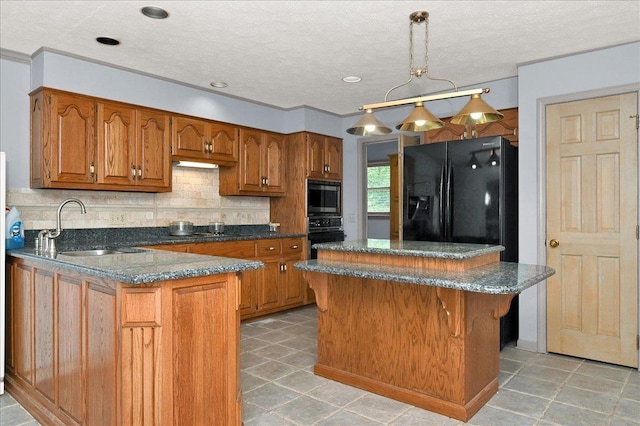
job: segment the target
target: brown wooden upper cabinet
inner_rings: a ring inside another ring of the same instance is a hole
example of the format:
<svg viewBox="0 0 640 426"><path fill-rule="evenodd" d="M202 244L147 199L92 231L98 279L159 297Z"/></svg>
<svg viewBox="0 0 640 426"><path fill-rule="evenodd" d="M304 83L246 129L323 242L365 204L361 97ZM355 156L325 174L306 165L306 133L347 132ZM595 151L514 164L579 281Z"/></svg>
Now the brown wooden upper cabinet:
<svg viewBox="0 0 640 426"><path fill-rule="evenodd" d="M169 116L160 111L49 89L40 89L31 95L31 188L87 189L150 192L166 192L171 190L170 129Z"/></svg>
<svg viewBox="0 0 640 426"><path fill-rule="evenodd" d="M499 121L473 126L469 126L455 125L450 123L450 118L442 119L447 124L441 128L424 132L423 137L423 143L432 143L463 139L476 138L492 136L502 136L509 140L512 145L518 146L518 108L502 109L500 111L505 117Z"/></svg>
<svg viewBox="0 0 640 426"><path fill-rule="evenodd" d="M230 124L223 123L190 117L173 115L172 120L172 158L176 160L187 160L207 162L225 166L231 166L236 164L238 159L238 127Z"/></svg>
<svg viewBox="0 0 640 426"><path fill-rule="evenodd" d="M342 139L311 133L307 133L307 177L313 179L342 180Z"/></svg>
<svg viewBox="0 0 640 426"><path fill-rule="evenodd" d="M287 135L247 128L240 128L239 137L239 160L237 164L231 167L220 168L219 179L219 195L246 195L269 196L284 196L286 188L285 180L286 148Z"/></svg>

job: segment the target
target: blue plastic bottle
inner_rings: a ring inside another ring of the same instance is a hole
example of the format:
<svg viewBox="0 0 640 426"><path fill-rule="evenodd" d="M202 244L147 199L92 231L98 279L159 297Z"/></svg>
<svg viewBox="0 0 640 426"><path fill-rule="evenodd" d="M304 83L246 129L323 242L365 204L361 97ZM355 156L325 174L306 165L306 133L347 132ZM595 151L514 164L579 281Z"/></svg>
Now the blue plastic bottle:
<svg viewBox="0 0 640 426"><path fill-rule="evenodd" d="M5 243L6 249L16 249L24 247L24 231L20 213L16 207L12 207L8 213L6 213L6 230Z"/></svg>

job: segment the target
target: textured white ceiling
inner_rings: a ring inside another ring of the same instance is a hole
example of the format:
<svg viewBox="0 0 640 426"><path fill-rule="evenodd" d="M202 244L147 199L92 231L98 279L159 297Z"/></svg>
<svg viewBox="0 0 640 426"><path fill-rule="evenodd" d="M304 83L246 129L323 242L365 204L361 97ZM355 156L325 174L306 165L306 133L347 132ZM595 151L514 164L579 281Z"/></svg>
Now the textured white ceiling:
<svg viewBox="0 0 640 426"><path fill-rule="evenodd" d="M640 1L216 1L0 1L0 48L31 55L42 47L64 52L212 90L210 82L221 79L230 85L218 92L283 108L291 108L304 105L342 115L358 112L359 105L382 101L388 89L407 80L409 73L409 13L419 10L429 10L429 69L432 76L449 78L462 87L515 76L518 64L640 40ZM428 81L423 78L393 92L389 100L450 89L446 83ZM414 28L416 66L424 62L424 23ZM142 16L140 8L151 5L163 7L171 14L167 20L155 20ZM97 36L114 37L122 42L118 47L103 46L95 41ZM361 83L349 84L341 81L348 74L362 77Z"/></svg>

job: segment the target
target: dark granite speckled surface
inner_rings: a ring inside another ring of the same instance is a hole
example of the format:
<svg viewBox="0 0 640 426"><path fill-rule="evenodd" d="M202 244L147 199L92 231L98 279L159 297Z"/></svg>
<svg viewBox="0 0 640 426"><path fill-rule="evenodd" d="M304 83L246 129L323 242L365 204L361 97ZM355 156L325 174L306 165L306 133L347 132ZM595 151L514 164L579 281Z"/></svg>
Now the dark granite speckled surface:
<svg viewBox="0 0 640 426"><path fill-rule="evenodd" d="M174 252L159 250L136 250L129 253L123 253L100 256L71 256L60 253L53 257L38 254L32 249L21 249L8 252L12 256L21 258L47 266L58 268L63 268L89 275L131 284L141 284L173 279L203 276L261 268L264 266L263 262Z"/></svg>
<svg viewBox="0 0 640 426"><path fill-rule="evenodd" d="M500 262L464 271L442 271L361 263L320 260L310 260L295 263L294 267L299 270L370 279L397 281L403 283L434 286L491 294L517 294L554 274L554 269L540 265L532 265L504 262ZM466 259L504 250L503 246L471 244L412 241L397 241L369 239L365 240L313 244L313 247L322 250L406 256L430 257L445 259Z"/></svg>
<svg viewBox="0 0 640 426"><path fill-rule="evenodd" d="M472 269L463 272L431 271L380 265L373 265L331 261L310 260L305 262L296 262L293 267L301 270L362 278L382 280L390 280L404 283L435 286L482 293L499 294L517 294L552 275L556 272L547 266L501 262Z"/></svg>
<svg viewBox="0 0 640 426"><path fill-rule="evenodd" d="M73 229L65 229L56 241L58 251L97 248L106 248L140 246L163 244L170 244L260 239L298 237L303 237L307 234L287 234L269 231L269 225L226 225L224 235L218 236L208 233L208 226L194 226L194 236L171 236L168 227L115 228ZM26 247L33 247L39 230L26 230L25 235Z"/></svg>
<svg viewBox="0 0 640 426"><path fill-rule="evenodd" d="M66 256L60 252L104 248L117 249L163 244L173 244L296 237L306 237L306 234L287 234L269 231L269 225L226 225L224 235L215 235L208 233L208 226L195 226L193 236L171 236L168 227L72 229L65 229L56 242L59 254L54 257L37 254L34 250L38 230L25 230L26 248L19 250L11 250L7 254L57 267L64 267L81 273L133 284L139 284L171 279L202 276L260 268L264 267L263 262L201 255L144 249L135 253L124 253L99 256Z"/></svg>
<svg viewBox="0 0 640 426"><path fill-rule="evenodd" d="M503 251L505 247L498 245L455 243L430 242L422 241L404 241L380 239L369 239L365 240L360 240L314 244L313 248L325 250L377 254L389 254L402 256L427 257L446 259L466 259L497 252Z"/></svg>

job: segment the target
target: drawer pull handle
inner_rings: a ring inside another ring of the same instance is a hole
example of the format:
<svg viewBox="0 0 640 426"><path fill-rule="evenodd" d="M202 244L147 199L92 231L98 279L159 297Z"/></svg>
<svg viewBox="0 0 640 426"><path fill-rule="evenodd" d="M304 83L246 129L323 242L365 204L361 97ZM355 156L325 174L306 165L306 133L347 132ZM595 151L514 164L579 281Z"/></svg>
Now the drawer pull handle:
<svg viewBox="0 0 640 426"><path fill-rule="evenodd" d="M294 250L299 248L299 246L297 245L294 245L290 246L290 249L294 249Z"/></svg>
<svg viewBox="0 0 640 426"><path fill-rule="evenodd" d="M276 250L275 249L275 247L269 247L265 250L270 251Z"/></svg>

